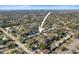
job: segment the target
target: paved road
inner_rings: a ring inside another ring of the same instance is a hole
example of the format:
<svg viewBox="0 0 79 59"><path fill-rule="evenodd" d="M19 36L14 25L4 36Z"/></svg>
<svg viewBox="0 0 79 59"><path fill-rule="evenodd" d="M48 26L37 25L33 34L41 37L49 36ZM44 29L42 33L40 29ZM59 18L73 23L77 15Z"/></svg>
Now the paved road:
<svg viewBox="0 0 79 59"><path fill-rule="evenodd" d="M79 44L79 39L75 39L74 42L72 42L67 48L70 50L62 52L61 54L72 54L72 50L76 47L75 46Z"/></svg>
<svg viewBox="0 0 79 59"><path fill-rule="evenodd" d="M2 28L0 28L1 32L2 31L9 37L13 40L14 40L17 45L23 49L26 53L31 54L32 54L32 52L26 48L23 44L18 41L17 41L16 37L15 37L11 35Z"/></svg>

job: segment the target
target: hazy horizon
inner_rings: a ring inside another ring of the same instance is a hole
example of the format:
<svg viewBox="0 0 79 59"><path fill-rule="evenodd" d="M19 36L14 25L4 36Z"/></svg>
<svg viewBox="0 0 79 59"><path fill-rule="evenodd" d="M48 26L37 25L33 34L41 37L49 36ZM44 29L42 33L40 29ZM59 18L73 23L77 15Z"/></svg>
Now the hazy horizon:
<svg viewBox="0 0 79 59"><path fill-rule="evenodd" d="M44 8L44 10L48 9L51 10L55 10L53 9L58 10L64 10L62 9L66 10L70 10L79 9L79 5L0 5L0 10L40 10L38 9L43 10Z"/></svg>

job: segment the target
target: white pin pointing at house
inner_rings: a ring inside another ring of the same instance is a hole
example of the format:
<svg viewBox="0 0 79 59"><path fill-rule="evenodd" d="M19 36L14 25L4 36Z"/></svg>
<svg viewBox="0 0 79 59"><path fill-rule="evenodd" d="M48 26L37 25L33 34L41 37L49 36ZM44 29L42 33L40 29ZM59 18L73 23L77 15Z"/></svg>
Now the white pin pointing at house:
<svg viewBox="0 0 79 59"><path fill-rule="evenodd" d="M50 11L45 17L42 22L41 25L40 27L39 25L39 31L40 33L45 29L43 28L42 28L44 23L47 18L51 13Z"/></svg>

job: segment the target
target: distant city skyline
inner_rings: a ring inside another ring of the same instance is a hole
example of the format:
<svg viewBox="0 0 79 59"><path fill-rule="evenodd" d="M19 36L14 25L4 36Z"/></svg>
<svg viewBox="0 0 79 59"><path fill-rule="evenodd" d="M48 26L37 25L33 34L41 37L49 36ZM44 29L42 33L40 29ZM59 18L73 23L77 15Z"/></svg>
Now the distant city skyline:
<svg viewBox="0 0 79 59"><path fill-rule="evenodd" d="M67 9L65 10L70 9L79 9L79 5L0 5L0 10L37 10L41 9L39 10L46 9L54 9L58 10Z"/></svg>

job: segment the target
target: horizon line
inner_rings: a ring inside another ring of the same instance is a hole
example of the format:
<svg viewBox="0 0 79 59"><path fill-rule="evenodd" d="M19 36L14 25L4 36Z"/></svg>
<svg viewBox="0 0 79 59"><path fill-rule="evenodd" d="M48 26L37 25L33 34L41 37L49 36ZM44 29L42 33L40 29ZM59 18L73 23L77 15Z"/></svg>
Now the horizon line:
<svg viewBox="0 0 79 59"><path fill-rule="evenodd" d="M47 10L47 9L51 10L49 9L54 10L54 9L57 10L64 10L62 9L66 10L70 10L79 9L79 5L0 5L0 10L44 10L42 9Z"/></svg>

